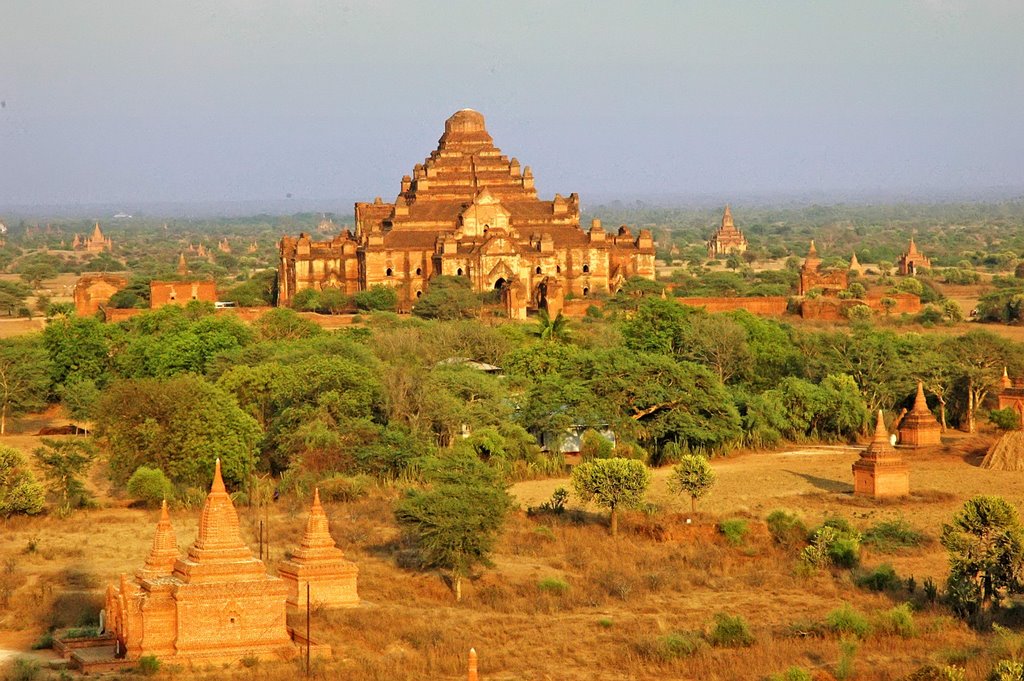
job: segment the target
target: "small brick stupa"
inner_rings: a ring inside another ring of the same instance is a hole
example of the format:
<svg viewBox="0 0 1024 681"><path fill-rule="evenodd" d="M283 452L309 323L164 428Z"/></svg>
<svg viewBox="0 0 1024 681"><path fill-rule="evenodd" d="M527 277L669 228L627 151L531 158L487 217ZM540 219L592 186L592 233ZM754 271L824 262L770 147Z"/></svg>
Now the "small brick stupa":
<svg viewBox="0 0 1024 681"><path fill-rule="evenodd" d="M471 648L469 652L468 661L468 668L467 681L478 681L478 663L476 649Z"/></svg>
<svg viewBox="0 0 1024 681"><path fill-rule="evenodd" d="M298 653L286 627L286 586L281 579L267 575L263 562L255 558L241 538L238 517L224 485L218 459L212 486L201 514L197 539L180 559L165 503L162 511L151 553L131 583L122 573L119 587L108 587L106 607L108 621L117 641L117 654L131 661L151 655L165 661L210 663L233 662L245 657L268 659L291 658Z"/></svg>
<svg viewBox="0 0 1024 681"><path fill-rule="evenodd" d="M909 495L909 471L899 454L891 444L881 410L878 411L875 434L873 440L852 467L854 482L854 494L858 496L869 496L875 498L889 498Z"/></svg>
<svg viewBox="0 0 1024 681"><path fill-rule="evenodd" d="M323 607L348 607L358 605L357 582L358 567L346 559L343 552L337 547L329 531L328 520L320 501L319 493L316 489L300 548L293 553L291 558L280 565L278 571L280 576L288 586L288 605L292 607L304 607L306 599L306 585L309 584L309 596L311 605Z"/></svg>
<svg viewBox="0 0 1024 681"><path fill-rule="evenodd" d="M923 387L923 383L919 380L917 393L913 407L906 415L901 422L898 429L899 441L900 445L912 448L921 448L941 444L941 426L928 408Z"/></svg>

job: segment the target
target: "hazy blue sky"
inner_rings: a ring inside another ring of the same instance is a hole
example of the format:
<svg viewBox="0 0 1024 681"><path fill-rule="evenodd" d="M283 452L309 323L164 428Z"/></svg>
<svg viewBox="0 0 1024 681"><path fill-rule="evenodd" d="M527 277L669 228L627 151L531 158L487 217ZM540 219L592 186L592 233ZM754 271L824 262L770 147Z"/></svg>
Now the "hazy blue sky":
<svg viewBox="0 0 1024 681"><path fill-rule="evenodd" d="M720 195L722 202L755 193L974 192L999 186L1018 192L1024 185L1024 0L828 0L744 2L517 1L387 2L217 0L200 2L0 0L0 208L17 204L282 199L288 192L305 205L396 195L400 178L435 147L446 117L463 106L481 110L499 147L534 168L541 194L580 192L584 198Z"/></svg>

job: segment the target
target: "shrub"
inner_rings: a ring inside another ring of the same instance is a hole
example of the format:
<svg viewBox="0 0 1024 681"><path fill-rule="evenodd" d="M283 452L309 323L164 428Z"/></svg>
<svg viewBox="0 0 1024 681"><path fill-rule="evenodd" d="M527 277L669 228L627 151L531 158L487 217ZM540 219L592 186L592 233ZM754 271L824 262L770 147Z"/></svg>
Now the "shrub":
<svg viewBox="0 0 1024 681"><path fill-rule="evenodd" d="M885 563L866 573L856 578L855 582L859 587L878 592L889 591L893 591L901 587L902 583L895 570L890 564Z"/></svg>
<svg viewBox="0 0 1024 681"><path fill-rule="evenodd" d="M916 629L913 617L913 613L909 604L904 603L889 610L881 614L879 619L878 628L885 633L891 635L899 636L903 638L913 638L916 634Z"/></svg>
<svg viewBox="0 0 1024 681"><path fill-rule="evenodd" d="M159 671L161 664L159 659L152 655L147 655L139 658L138 665L138 669L140 673L147 676L156 674Z"/></svg>
<svg viewBox="0 0 1024 681"><path fill-rule="evenodd" d="M729 614L720 612L715 615L713 628L708 635L708 640L714 647L745 647L753 645L755 640L746 621L742 616Z"/></svg>
<svg viewBox="0 0 1024 681"><path fill-rule="evenodd" d="M336 502L350 502L367 495L372 484L372 479L366 475L343 476L337 475L322 480L317 484L322 500Z"/></svg>
<svg viewBox="0 0 1024 681"><path fill-rule="evenodd" d="M865 616L853 609L849 603L844 603L843 606L830 612L826 617L826 626L832 633L840 635L851 635L862 639L868 636L871 630L870 624Z"/></svg>
<svg viewBox="0 0 1024 681"><path fill-rule="evenodd" d="M857 643L852 640L844 640L840 642L840 658L837 664L834 675L838 681L844 681L853 674L854 659L857 651Z"/></svg>
<svg viewBox="0 0 1024 681"><path fill-rule="evenodd" d="M104 595L88 592L65 591L55 597L52 604L47 624L52 628L98 626L98 613L104 606Z"/></svg>
<svg viewBox="0 0 1024 681"><path fill-rule="evenodd" d="M538 584L538 589L543 592L551 593L557 595L561 595L567 593L569 589L569 584L563 580L557 578L549 577L541 580Z"/></svg>
<svg viewBox="0 0 1024 681"><path fill-rule="evenodd" d="M135 499L143 502L148 506L157 506L164 500L174 497L174 486L161 469L141 465L130 477L126 486L127 492Z"/></svg>
<svg viewBox="0 0 1024 681"><path fill-rule="evenodd" d="M645 641L636 646L638 654L642 657L663 662L667 662L677 659L690 656L696 653L706 644L698 637L692 634L684 632L672 632L664 636Z"/></svg>
<svg viewBox="0 0 1024 681"><path fill-rule="evenodd" d="M15 658L10 674L6 678L12 681L35 681L39 676L41 669L39 663L27 658Z"/></svg>
<svg viewBox="0 0 1024 681"><path fill-rule="evenodd" d="M557 487L553 493L550 499L539 506L539 511L543 513L552 513L558 515L563 514L569 497L569 493L567 489L563 487Z"/></svg>
<svg viewBox="0 0 1024 681"><path fill-rule="evenodd" d="M34 515L43 511L45 494L42 486L28 468L24 456L16 449L0 445L0 517L6 518L16 514Z"/></svg>
<svg viewBox="0 0 1024 681"><path fill-rule="evenodd" d="M606 459L614 457L614 444L610 439L593 429L587 429L582 435L580 443L580 456L583 461L587 461L595 459Z"/></svg>
<svg viewBox="0 0 1024 681"><path fill-rule="evenodd" d="M903 518L880 522L872 526L864 533L862 542L883 553L892 553L900 549L919 547L927 542L927 536L915 528Z"/></svg>
<svg viewBox="0 0 1024 681"><path fill-rule="evenodd" d="M366 290L358 292L352 296L352 301L359 310L369 310L390 311L396 308L398 300L398 295L394 288L387 286L378 284L371 287Z"/></svg>
<svg viewBox="0 0 1024 681"><path fill-rule="evenodd" d="M989 419L998 429L1007 431L1021 428L1020 418L1017 411L1009 407L1004 409L993 410L989 412Z"/></svg>
<svg viewBox="0 0 1024 681"><path fill-rule="evenodd" d="M1000 660L993 668L988 678L991 681L1024 681L1024 663L1012 660Z"/></svg>
<svg viewBox="0 0 1024 681"><path fill-rule="evenodd" d="M859 563L860 549L860 535L842 518L828 520L812 534L811 545L805 548L801 557L805 564L815 567L825 567L832 565L842 568L853 568Z"/></svg>
<svg viewBox="0 0 1024 681"><path fill-rule="evenodd" d="M775 543L788 549L792 549L802 546L806 541L808 531L805 524L795 515L782 510L776 510L769 514L766 521L769 532Z"/></svg>
<svg viewBox="0 0 1024 681"><path fill-rule="evenodd" d="M749 531L746 520L736 518L721 521L718 526L719 532L725 536L729 544L735 546L741 545Z"/></svg>
<svg viewBox="0 0 1024 681"><path fill-rule="evenodd" d="M814 681L811 673L799 667L794 666L779 674L774 675L769 679L772 681Z"/></svg>

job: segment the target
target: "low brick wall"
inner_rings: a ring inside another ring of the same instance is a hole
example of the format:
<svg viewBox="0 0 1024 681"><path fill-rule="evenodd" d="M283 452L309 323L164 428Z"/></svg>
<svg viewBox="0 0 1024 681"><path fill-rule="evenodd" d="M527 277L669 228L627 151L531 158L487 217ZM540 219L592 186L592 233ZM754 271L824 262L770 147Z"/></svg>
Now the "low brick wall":
<svg viewBox="0 0 1024 681"><path fill-rule="evenodd" d="M701 307L712 313L744 310L756 315L775 316L780 316L786 313L789 298L782 296L774 296L772 297L685 297L675 298L676 302L686 306Z"/></svg>
<svg viewBox="0 0 1024 681"><path fill-rule="evenodd" d="M866 305L877 315L885 315L916 314L921 311L921 304L920 299L917 295L901 293L902 294L884 295L880 294L870 295L865 299L844 299L825 297L803 300L800 307L801 315L804 319L809 319L829 321L843 321L847 319L847 310L858 305ZM890 298L896 302L891 311L887 311L881 301L885 298Z"/></svg>

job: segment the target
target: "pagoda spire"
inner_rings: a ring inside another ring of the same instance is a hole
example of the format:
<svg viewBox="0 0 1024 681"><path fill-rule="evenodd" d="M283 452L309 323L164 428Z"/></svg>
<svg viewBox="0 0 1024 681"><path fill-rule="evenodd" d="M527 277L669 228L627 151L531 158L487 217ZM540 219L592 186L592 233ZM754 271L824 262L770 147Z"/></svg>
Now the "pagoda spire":
<svg viewBox="0 0 1024 681"><path fill-rule="evenodd" d="M728 204L726 204L723 215L721 224L723 228L734 226L734 223L730 207Z"/></svg>
<svg viewBox="0 0 1024 681"><path fill-rule="evenodd" d="M179 254L179 259L177 267L177 271L178 275L182 276L186 276L188 272L187 262L184 255L184 251Z"/></svg>
<svg viewBox="0 0 1024 681"><path fill-rule="evenodd" d="M923 387L923 382L919 380L918 383L917 392L912 409L913 412L926 412L930 414L930 410L928 409L925 395Z"/></svg>
<svg viewBox="0 0 1024 681"><path fill-rule="evenodd" d="M468 657L468 670L467 681L478 681L478 662L477 655L475 648L471 648Z"/></svg>
<svg viewBox="0 0 1024 681"><path fill-rule="evenodd" d="M163 500L161 508L161 513L151 551L146 561L143 569L139 573L139 577L152 577L171 574L175 563L178 558L178 552L176 539L169 516L167 501Z"/></svg>
<svg viewBox="0 0 1024 681"><path fill-rule="evenodd" d="M1001 379L1001 386L1005 389L1012 387L1012 382L1008 375L1008 371L1005 365Z"/></svg>

